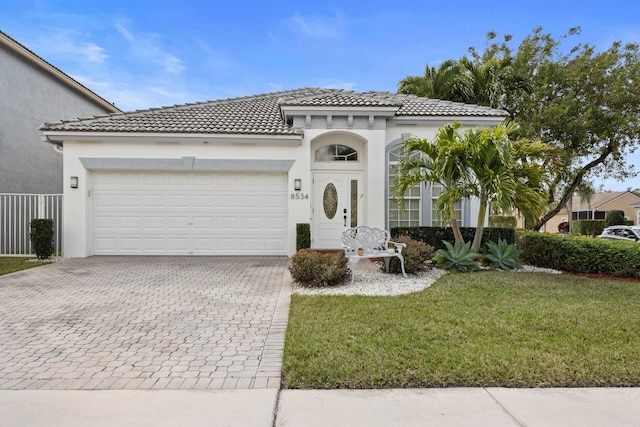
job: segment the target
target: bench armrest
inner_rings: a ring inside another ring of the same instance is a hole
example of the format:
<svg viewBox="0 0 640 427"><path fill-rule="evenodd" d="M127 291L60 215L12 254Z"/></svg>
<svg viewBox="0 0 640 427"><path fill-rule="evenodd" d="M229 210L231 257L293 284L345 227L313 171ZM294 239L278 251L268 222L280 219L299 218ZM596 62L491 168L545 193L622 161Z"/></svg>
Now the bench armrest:
<svg viewBox="0 0 640 427"><path fill-rule="evenodd" d="M403 249L407 246L405 243L401 243L392 241L387 242L390 244L393 244L396 248L397 252L401 254Z"/></svg>

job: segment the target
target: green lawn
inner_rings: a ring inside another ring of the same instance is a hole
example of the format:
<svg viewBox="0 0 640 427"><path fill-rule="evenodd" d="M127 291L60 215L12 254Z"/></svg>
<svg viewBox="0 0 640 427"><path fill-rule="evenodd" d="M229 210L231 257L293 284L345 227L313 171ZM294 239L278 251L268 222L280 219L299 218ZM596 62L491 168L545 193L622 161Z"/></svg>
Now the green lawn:
<svg viewBox="0 0 640 427"><path fill-rule="evenodd" d="M20 257L0 257L0 275L2 275L17 271L31 268L39 266L46 264L47 263L41 262L27 262L27 260L32 258Z"/></svg>
<svg viewBox="0 0 640 427"><path fill-rule="evenodd" d="M492 386L519 387L552 386L640 386L640 284L539 273L481 272L466 274L448 274L423 292L396 297L328 296L293 296L284 354L283 384L285 388L382 388L405 387Z"/></svg>

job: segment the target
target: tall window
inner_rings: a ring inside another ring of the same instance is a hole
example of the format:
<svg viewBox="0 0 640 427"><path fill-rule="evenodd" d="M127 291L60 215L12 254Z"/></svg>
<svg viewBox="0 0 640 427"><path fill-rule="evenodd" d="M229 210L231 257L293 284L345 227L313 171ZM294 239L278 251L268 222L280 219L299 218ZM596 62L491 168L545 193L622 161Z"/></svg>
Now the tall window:
<svg viewBox="0 0 640 427"><path fill-rule="evenodd" d="M404 210L401 210L392 188L397 174L397 166L400 159L404 156L404 152L400 144L389 152L388 159L388 195L389 217L389 227L401 227L420 226L420 217L422 189L422 185L416 185L406 192L404 196Z"/></svg>
<svg viewBox="0 0 640 427"><path fill-rule="evenodd" d="M438 198L443 191L443 187L439 184L432 184L431 188L431 192L432 220L432 226L448 226L447 221L442 221L437 215L435 208L435 204ZM461 201L457 201L454 206L457 221L460 225L462 221L462 205Z"/></svg>

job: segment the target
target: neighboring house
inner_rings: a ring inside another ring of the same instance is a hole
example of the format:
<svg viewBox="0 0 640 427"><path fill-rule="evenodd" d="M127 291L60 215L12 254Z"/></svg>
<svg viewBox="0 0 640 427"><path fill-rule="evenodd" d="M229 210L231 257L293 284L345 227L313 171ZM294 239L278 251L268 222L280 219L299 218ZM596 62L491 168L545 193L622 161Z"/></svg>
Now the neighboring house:
<svg viewBox="0 0 640 427"><path fill-rule="evenodd" d="M36 193L43 194L62 193L62 156L40 140L42 136L38 129L44 122L73 117L83 117L121 111L4 33L0 31L0 193Z"/></svg>
<svg viewBox="0 0 640 427"><path fill-rule="evenodd" d="M629 191L611 192L595 193L587 200L581 200L580 197L574 196L570 207L572 213L571 220L591 220L593 219L604 220L607 212L613 210L622 210L628 220L634 221L634 224L639 224L638 217L634 205L640 207L640 198ZM546 231L553 233L558 233L558 225L569 220L568 208L565 208L547 222Z"/></svg>
<svg viewBox="0 0 640 427"><path fill-rule="evenodd" d="M438 128L457 119L467 126L495 126L508 115L502 110L385 92L361 93L335 89L306 88L267 94L146 110L97 118L48 123L41 128L48 142L64 149L64 255L72 257L125 254L140 255L254 255L289 255L295 252L296 223L311 223L313 248L339 248L341 231L346 227L358 225L386 228L397 226L430 225L437 222L432 213L433 199L438 197L439 187L417 186L406 195L404 212L399 210L390 189L403 140L414 135L431 139ZM457 208L463 226L472 226L477 215L478 204L467 201Z"/></svg>

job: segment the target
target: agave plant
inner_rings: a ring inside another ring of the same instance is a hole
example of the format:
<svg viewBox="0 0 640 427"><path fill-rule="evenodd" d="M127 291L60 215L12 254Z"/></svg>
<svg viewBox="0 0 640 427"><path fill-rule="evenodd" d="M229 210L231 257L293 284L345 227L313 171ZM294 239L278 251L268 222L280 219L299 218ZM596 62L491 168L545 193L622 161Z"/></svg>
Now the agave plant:
<svg viewBox="0 0 640 427"><path fill-rule="evenodd" d="M436 263L436 267L437 267L458 272L464 272L476 270L480 267L476 259L481 255L480 254L470 249L471 242L463 243L456 241L453 245L449 242L443 241L446 249L439 249L433 259Z"/></svg>
<svg viewBox="0 0 640 427"><path fill-rule="evenodd" d="M516 249L513 244L509 244L500 237L497 244L494 242L487 242L488 249L483 254L485 262L490 267L505 270L510 270L522 267L522 263L517 260L522 251Z"/></svg>

